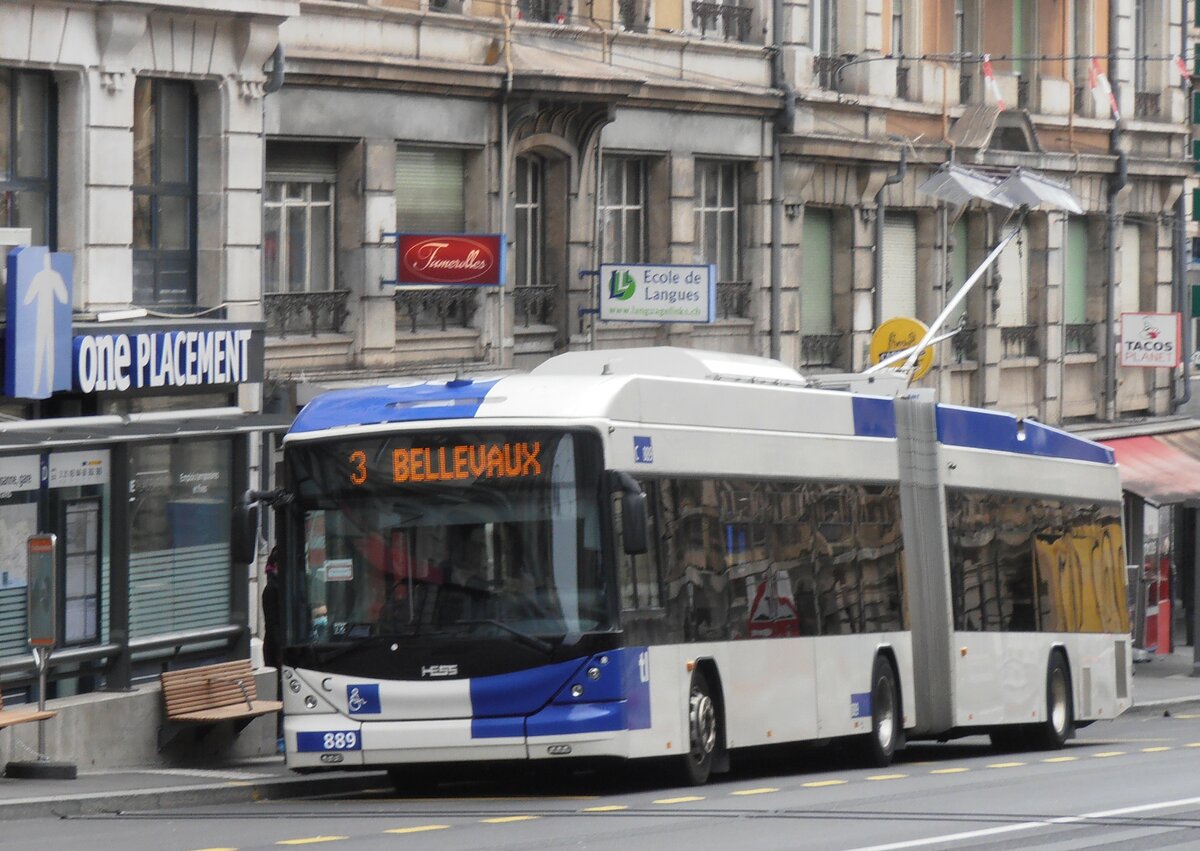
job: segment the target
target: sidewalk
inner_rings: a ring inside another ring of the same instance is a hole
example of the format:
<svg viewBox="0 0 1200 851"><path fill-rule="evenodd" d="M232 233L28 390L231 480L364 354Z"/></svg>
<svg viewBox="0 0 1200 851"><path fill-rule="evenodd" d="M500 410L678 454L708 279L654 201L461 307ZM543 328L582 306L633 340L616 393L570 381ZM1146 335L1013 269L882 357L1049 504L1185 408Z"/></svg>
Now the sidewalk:
<svg viewBox="0 0 1200 851"><path fill-rule="evenodd" d="M77 779L69 781L0 778L0 822L9 819L59 816L122 811L144 811L171 807L204 806L391 788L386 773L378 771L298 775L287 770L281 756L260 758L213 769L137 769L80 771ZM1192 677L1193 656L1191 647L1180 647L1171 655L1154 657L1134 665L1134 709L1147 710L1192 702L1200 703L1200 677Z"/></svg>

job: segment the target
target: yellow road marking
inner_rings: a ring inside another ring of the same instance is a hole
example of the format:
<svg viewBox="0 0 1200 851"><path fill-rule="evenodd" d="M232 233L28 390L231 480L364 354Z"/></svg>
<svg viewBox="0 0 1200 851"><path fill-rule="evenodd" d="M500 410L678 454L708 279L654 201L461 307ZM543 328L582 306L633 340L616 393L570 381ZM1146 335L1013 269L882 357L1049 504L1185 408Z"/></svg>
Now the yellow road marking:
<svg viewBox="0 0 1200 851"><path fill-rule="evenodd" d="M605 805L601 806L597 806L584 808L582 812L595 812L599 813L604 812L614 812L628 809L628 805Z"/></svg>
<svg viewBox="0 0 1200 851"><path fill-rule="evenodd" d="M970 769L963 767L956 767L954 768L935 769L930 772L932 774L949 774L966 772L970 770Z"/></svg>
<svg viewBox="0 0 1200 851"><path fill-rule="evenodd" d="M1013 762L1007 762L990 764L986 767L990 768L999 769L1023 766L1027 764L1024 762L1015 761Z"/></svg>
<svg viewBox="0 0 1200 851"><path fill-rule="evenodd" d="M736 796L746 796L771 793L780 791L775 787L762 787L760 788L755 788L735 791L730 794Z"/></svg>
<svg viewBox="0 0 1200 851"><path fill-rule="evenodd" d="M540 819L540 816L530 815L517 815L515 816L510 816L485 819L481 821L484 823L493 824L497 824L517 822Z"/></svg>
<svg viewBox="0 0 1200 851"><path fill-rule="evenodd" d="M1192 743L1188 743L1184 745L1184 747L1193 748L1200 748L1200 742L1194 742Z"/></svg>
<svg viewBox="0 0 1200 851"><path fill-rule="evenodd" d="M1041 761L1043 762L1050 763L1058 763L1072 761L1076 761L1079 757L1069 756L1061 756L1057 757L1046 758Z"/></svg>
<svg viewBox="0 0 1200 851"><path fill-rule="evenodd" d="M320 843L347 840L348 836L317 836L313 837L285 840L276 842L277 845L300 845Z"/></svg>
<svg viewBox="0 0 1200 851"><path fill-rule="evenodd" d="M846 784L849 781L843 780L827 780L825 781L815 781L802 784L802 786L812 788L840 785Z"/></svg>
<svg viewBox="0 0 1200 851"><path fill-rule="evenodd" d="M1100 752L1093 754L1093 757L1098 758L1104 758L1125 755L1125 752L1119 751L1111 751L1109 752Z"/></svg>
<svg viewBox="0 0 1200 851"><path fill-rule="evenodd" d="M885 780L900 779L909 776L905 774L885 774L881 775L868 776L866 780L873 781L881 781Z"/></svg>
<svg viewBox="0 0 1200 851"><path fill-rule="evenodd" d="M206 849L197 849L197 851L238 851L238 848L208 848Z"/></svg>
<svg viewBox="0 0 1200 851"><path fill-rule="evenodd" d="M439 824L425 825L401 828L387 829L383 833L394 834L403 834L418 833L445 829L449 829L451 825Z"/></svg>
<svg viewBox="0 0 1200 851"><path fill-rule="evenodd" d="M700 796L683 796L681 797L660 799L652 801L655 804L669 804L684 803L704 800L704 798Z"/></svg>
<svg viewBox="0 0 1200 851"><path fill-rule="evenodd" d="M1174 718L1181 719L1189 720L1193 719L1200 718L1200 714L1190 713L1192 714L1177 714L1173 715Z"/></svg>
<svg viewBox="0 0 1200 851"><path fill-rule="evenodd" d="M1141 748L1142 752L1149 753L1162 752L1172 750L1172 748L1165 746L1154 746L1156 747Z"/></svg>

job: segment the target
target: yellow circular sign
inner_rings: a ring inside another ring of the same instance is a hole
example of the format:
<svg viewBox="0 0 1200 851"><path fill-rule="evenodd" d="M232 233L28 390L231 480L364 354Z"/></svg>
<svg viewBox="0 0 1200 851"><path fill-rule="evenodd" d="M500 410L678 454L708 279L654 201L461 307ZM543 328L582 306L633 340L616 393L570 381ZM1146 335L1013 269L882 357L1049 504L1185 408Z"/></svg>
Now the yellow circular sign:
<svg viewBox="0 0 1200 851"><path fill-rule="evenodd" d="M927 326L918 320L906 317L895 317L884 322L875 330L870 341L869 354L871 364L877 364L888 357L915 346L922 340L928 330ZM917 381L930 371L933 360L933 351L931 346L926 346L917 358L912 379ZM897 367L903 365L903 359L891 365Z"/></svg>

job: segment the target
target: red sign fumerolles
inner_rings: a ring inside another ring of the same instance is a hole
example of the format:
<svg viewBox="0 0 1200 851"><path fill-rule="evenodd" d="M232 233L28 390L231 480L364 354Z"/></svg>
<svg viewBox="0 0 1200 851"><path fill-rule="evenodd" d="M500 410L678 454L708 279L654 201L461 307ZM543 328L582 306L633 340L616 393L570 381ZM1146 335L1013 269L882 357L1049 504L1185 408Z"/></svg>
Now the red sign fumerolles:
<svg viewBox="0 0 1200 851"><path fill-rule="evenodd" d="M397 239L397 284L498 286L502 284L504 275L503 240L500 235L456 235L400 234Z"/></svg>

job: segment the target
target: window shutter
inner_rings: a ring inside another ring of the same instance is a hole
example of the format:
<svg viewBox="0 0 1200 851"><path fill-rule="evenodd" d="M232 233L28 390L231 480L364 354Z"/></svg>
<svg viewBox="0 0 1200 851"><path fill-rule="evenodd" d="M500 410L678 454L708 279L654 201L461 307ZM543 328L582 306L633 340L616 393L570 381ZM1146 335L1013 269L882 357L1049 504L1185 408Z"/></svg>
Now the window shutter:
<svg viewBox="0 0 1200 851"><path fill-rule="evenodd" d="M972 270L968 268L968 228L965 218L961 218L953 225L953 246L949 253L950 282L947 288L946 303L955 296L967 279ZM964 299L947 319L946 327L953 328L959 325L967 307L967 299Z"/></svg>
<svg viewBox="0 0 1200 851"><path fill-rule="evenodd" d="M997 261L997 268L1001 276L999 296L999 306L995 318L999 327L1020 327L1028 324L1028 267L1030 250L1028 228L1022 227L1019 235L1009 242L1001 253Z"/></svg>
<svg viewBox="0 0 1200 851"><path fill-rule="evenodd" d="M833 279L832 274L832 240L831 213L827 210L809 208L804 211L801 265L801 333L807 335L829 335L833 329L832 300Z"/></svg>
<svg viewBox="0 0 1200 851"><path fill-rule="evenodd" d="M1141 232L1137 225L1125 224L1122 230L1121 255L1121 275L1119 287L1119 299L1122 312L1139 312L1141 308L1140 287L1140 277Z"/></svg>
<svg viewBox="0 0 1200 851"><path fill-rule="evenodd" d="M1088 254L1088 237L1086 220L1080 217L1070 217L1067 226L1066 266L1064 284L1064 323L1070 325L1084 324L1087 320L1086 311L1087 298L1086 289Z"/></svg>
<svg viewBox="0 0 1200 851"><path fill-rule="evenodd" d="M399 148L396 155L396 179L397 231L412 233L462 233L465 229L464 182L464 156L463 151L410 148Z"/></svg>
<svg viewBox="0 0 1200 851"><path fill-rule="evenodd" d="M877 324L895 317L916 317L916 254L917 234L916 217L911 214L888 214L884 227L883 242L883 279L879 284L882 290L880 299L881 313L877 320Z"/></svg>

